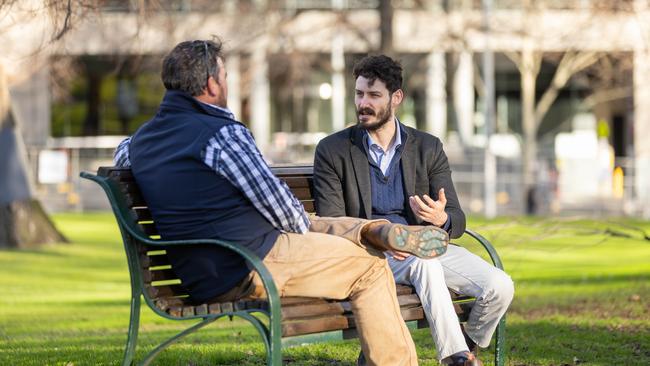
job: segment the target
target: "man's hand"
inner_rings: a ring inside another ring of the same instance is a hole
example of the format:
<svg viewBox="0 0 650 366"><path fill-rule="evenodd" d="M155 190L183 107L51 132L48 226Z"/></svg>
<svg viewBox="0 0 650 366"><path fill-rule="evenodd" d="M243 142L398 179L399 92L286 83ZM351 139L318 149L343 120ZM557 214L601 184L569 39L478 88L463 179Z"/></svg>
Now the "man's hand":
<svg viewBox="0 0 650 366"><path fill-rule="evenodd" d="M444 210L447 202L446 197L444 192L444 188L440 188L438 195L439 200L435 201L427 195L423 195L422 199L417 195L409 197L409 204L415 215L422 220L431 223L436 226L441 227L444 225L448 218L448 214Z"/></svg>
<svg viewBox="0 0 650 366"><path fill-rule="evenodd" d="M394 250L389 250L388 252L394 259L402 261L409 257L411 254L407 252L398 251Z"/></svg>

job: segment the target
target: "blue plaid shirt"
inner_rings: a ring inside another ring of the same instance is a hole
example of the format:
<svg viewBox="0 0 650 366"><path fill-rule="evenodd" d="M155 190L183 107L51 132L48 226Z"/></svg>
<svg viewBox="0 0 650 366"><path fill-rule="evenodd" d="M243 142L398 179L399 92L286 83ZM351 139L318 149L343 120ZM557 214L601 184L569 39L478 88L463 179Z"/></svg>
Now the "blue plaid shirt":
<svg viewBox="0 0 650 366"><path fill-rule="evenodd" d="M257 147L249 130L242 125L232 124L223 127L210 139L202 152L203 162L218 174L225 177L229 182L242 191L260 213L277 229L295 233L305 233L309 230L310 222L304 208L285 183L273 175ZM121 142L115 152L113 161L116 166L123 167L130 167L129 152L130 137Z"/></svg>

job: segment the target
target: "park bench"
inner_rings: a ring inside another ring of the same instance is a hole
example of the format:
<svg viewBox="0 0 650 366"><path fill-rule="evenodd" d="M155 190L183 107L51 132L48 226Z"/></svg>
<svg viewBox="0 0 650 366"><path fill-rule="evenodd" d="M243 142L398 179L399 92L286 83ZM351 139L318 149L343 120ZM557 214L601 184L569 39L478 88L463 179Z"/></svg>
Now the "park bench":
<svg viewBox="0 0 650 366"><path fill-rule="evenodd" d="M212 239L167 241L161 240L149 211L130 169L111 167L100 167L96 175L85 172L80 173L82 177L94 181L102 187L110 203L121 233L129 267L131 283L131 310L123 365L133 365L139 327L141 299L157 314L165 318L175 320L200 320L195 324L166 340L149 352L140 364L147 365L164 349L181 338L223 317L240 317L250 322L262 337L265 346L268 365L278 366L282 364L281 347L331 340L356 338L357 334L349 301L316 298L280 297L269 273L260 259L250 251L226 242ZM246 259L250 267L258 272L264 284L268 299L262 301L241 300L229 302L196 304L191 302L166 257L165 246L200 245L220 245L240 254ZM312 166L272 167L273 172L286 182L308 212L314 212L312 173ZM397 285L397 294L402 316L410 328L428 327L420 301L413 288L409 286ZM495 365L503 366L505 358L504 340L505 319L502 319L497 330L495 345ZM460 320L464 321L474 302L474 298L459 296L452 293L455 308ZM485 238L470 230L465 230L467 234L484 246L496 267L503 268L495 250Z"/></svg>

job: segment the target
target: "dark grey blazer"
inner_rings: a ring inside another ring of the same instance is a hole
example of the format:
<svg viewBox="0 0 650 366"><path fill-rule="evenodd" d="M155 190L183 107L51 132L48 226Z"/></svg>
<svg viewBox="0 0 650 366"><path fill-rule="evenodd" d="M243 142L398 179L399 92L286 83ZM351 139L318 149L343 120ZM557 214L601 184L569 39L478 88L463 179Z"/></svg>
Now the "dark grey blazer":
<svg viewBox="0 0 650 366"><path fill-rule="evenodd" d="M320 216L338 217L343 216L366 218L371 217L371 191L369 163L363 143L363 131L355 126L352 126L329 136L320 141L316 149L314 164L314 193L316 213ZM400 124L407 134L401 159L406 196L427 194L437 201L439 188L444 188L447 200L446 211L450 217L452 225L450 233L451 238L459 238L465 230L466 220L458 200L451 177L451 171L440 140L434 136ZM406 201L407 221L411 224L427 224L416 218Z"/></svg>

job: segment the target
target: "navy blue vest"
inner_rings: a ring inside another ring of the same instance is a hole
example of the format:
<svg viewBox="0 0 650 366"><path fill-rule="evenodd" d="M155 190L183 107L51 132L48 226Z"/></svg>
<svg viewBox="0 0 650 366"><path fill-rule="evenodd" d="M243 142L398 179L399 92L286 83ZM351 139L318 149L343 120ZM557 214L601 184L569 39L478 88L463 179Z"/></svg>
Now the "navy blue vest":
<svg viewBox="0 0 650 366"><path fill-rule="evenodd" d="M404 145L398 148L389 165L386 176L385 177L378 165L369 157L372 207L372 219L386 219L394 223L408 224L406 218L405 201L405 195L401 162L401 152ZM403 137L402 141L407 140Z"/></svg>
<svg viewBox="0 0 650 366"><path fill-rule="evenodd" d="M149 207L161 237L166 240L208 238L225 240L247 248L262 258L269 252L280 233L254 207L241 191L203 162L202 151L210 138L226 125L238 123L223 112L199 102L188 94L178 91L168 91L165 96L155 117L139 128L132 138L129 149L129 156L135 178ZM207 245L188 248L167 247L167 255L182 283L194 301L202 302L221 294L233 287L250 272L242 258L227 249Z"/></svg>

